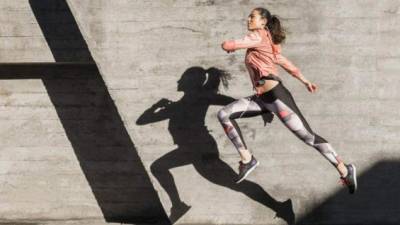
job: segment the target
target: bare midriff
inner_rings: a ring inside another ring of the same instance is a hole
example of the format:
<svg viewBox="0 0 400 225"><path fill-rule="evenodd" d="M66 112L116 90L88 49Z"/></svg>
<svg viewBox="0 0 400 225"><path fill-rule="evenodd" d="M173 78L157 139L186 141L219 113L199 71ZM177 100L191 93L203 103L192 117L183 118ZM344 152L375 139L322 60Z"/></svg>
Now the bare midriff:
<svg viewBox="0 0 400 225"><path fill-rule="evenodd" d="M258 95L260 95L267 92L273 88L277 85L278 85L279 82L274 80L265 80L265 83L263 85L259 86L256 87L256 91Z"/></svg>

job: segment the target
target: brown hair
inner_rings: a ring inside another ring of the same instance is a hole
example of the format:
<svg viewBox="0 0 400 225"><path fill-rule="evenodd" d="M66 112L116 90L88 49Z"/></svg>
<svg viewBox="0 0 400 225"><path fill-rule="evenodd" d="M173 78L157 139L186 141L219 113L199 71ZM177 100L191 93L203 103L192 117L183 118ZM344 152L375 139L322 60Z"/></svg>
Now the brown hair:
<svg viewBox="0 0 400 225"><path fill-rule="evenodd" d="M265 29L267 29L270 31L272 38L274 44L279 44L283 42L285 40L286 36L285 31L281 25L279 18L275 15L271 15L271 14L267 9L260 7L253 9L258 11L261 17L262 18L266 18L268 22L267 23L265 27Z"/></svg>

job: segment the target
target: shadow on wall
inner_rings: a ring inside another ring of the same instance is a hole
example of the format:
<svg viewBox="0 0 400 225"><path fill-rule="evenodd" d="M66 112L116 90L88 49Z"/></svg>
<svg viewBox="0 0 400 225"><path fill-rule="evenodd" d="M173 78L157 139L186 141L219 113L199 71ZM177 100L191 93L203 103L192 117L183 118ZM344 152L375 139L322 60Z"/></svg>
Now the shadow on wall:
<svg viewBox="0 0 400 225"><path fill-rule="evenodd" d="M313 211L298 220L297 225L317 225L338 224L349 225L353 224L372 225L391 224L396 225L400 224L400 161L384 161L376 164L370 169L358 177L358 192L354 195L349 195L347 190L340 191L320 205L315 207Z"/></svg>
<svg viewBox="0 0 400 225"><path fill-rule="evenodd" d="M179 101L175 102L165 99L160 100L142 114L137 121L137 125L143 125L167 119L169 120L168 130L172 136L174 142L178 147L155 161L151 166L151 171L156 178L167 193L172 203L170 221L173 223L187 212L191 207L181 199L176 186L173 176L169 170L173 168L191 164L201 176L213 183L244 194L253 200L275 211L277 216L292 224L294 221L294 215L291 201L290 199L284 202L278 202L271 196L259 185L250 181L246 180L237 185L234 181L238 176L232 168L219 158L219 153L216 142L209 132L205 124L205 119L208 108L212 105L226 105L234 101L235 99L217 93L221 80L226 85L228 74L223 71L216 68L210 68L206 70L200 67L191 67L184 72L177 85L177 90L185 92L183 96Z"/></svg>
<svg viewBox="0 0 400 225"><path fill-rule="evenodd" d="M26 64L0 65L0 79L41 79L54 106L86 178L107 222L150 222L166 220L166 216L159 199L152 185L134 146L126 130L117 110L95 65L81 64Z"/></svg>
<svg viewBox="0 0 400 225"><path fill-rule="evenodd" d="M12 222L0 222L0 225L36 225L39 223L27 222L16 222L18 223Z"/></svg>
<svg viewBox="0 0 400 225"><path fill-rule="evenodd" d="M72 14L65 0L29 0L31 7L54 57L57 63L42 63L4 64L0 65L0 79L41 79L54 106L83 171L106 221L109 222L170 224L156 192L142 163L103 80Z"/></svg>

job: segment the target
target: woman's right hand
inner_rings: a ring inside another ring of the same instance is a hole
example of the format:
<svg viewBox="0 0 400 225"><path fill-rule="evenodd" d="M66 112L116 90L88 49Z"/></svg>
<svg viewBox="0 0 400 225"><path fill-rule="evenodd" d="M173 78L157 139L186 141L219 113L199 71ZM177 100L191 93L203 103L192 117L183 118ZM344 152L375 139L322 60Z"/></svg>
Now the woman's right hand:
<svg viewBox="0 0 400 225"><path fill-rule="evenodd" d="M307 81L304 83L307 88L309 92L313 93L316 92L318 88L315 84L308 81Z"/></svg>

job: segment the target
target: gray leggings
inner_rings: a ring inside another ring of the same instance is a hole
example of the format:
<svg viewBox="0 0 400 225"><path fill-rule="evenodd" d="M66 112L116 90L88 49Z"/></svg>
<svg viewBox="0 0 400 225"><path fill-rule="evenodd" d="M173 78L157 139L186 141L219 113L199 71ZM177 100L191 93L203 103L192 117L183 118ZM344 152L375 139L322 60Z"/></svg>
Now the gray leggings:
<svg viewBox="0 0 400 225"><path fill-rule="evenodd" d="M246 145L235 119L242 117L250 117L273 112L284 124L290 130L299 138L307 144L318 150L328 161L336 167L341 161L333 148L325 139L313 132L299 110L290 92L280 83L267 92L259 96L255 95L243 98L240 99L222 108L218 113L218 118L230 140L232 141L237 150L247 149Z"/></svg>

